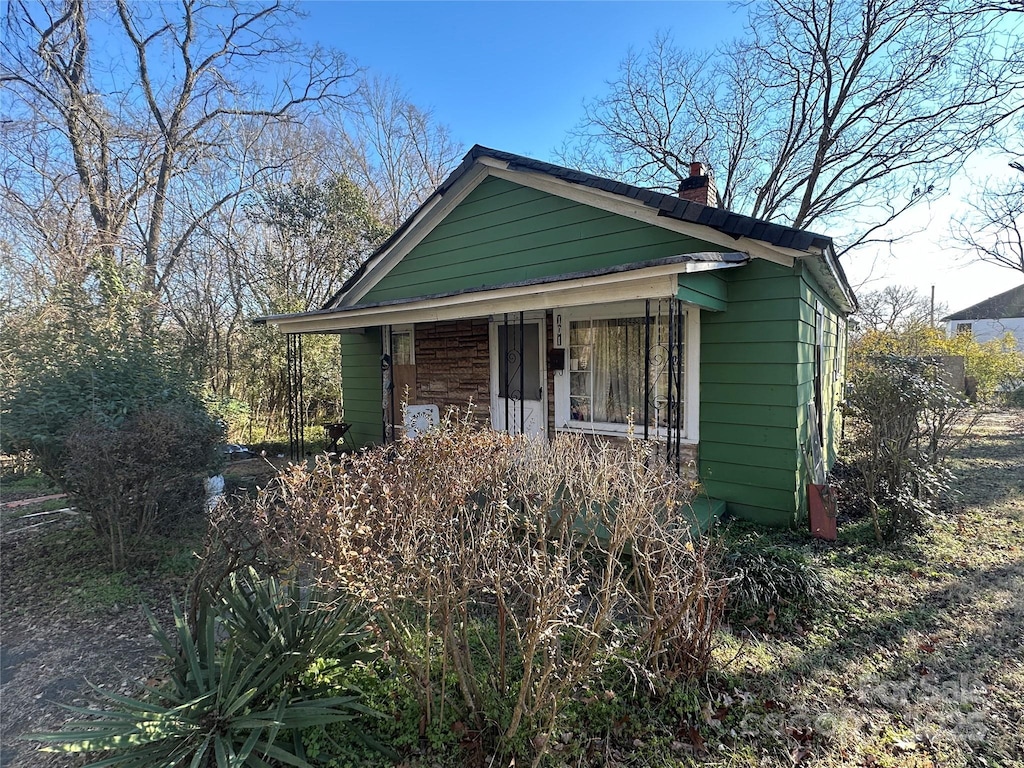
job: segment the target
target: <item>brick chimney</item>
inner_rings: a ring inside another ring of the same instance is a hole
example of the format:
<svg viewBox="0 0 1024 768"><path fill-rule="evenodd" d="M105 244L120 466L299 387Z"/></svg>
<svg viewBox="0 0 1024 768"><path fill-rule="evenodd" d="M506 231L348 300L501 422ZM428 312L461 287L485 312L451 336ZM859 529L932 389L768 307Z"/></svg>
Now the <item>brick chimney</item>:
<svg viewBox="0 0 1024 768"><path fill-rule="evenodd" d="M718 199L717 190L710 169L699 162L690 162L690 174L688 178L680 182L677 195L682 199L713 207L718 207Z"/></svg>

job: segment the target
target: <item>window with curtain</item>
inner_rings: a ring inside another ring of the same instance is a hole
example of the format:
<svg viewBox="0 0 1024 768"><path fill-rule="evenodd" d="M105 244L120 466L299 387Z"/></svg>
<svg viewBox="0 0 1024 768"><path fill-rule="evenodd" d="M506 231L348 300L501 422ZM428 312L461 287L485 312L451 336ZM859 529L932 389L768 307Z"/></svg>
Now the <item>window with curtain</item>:
<svg viewBox="0 0 1024 768"><path fill-rule="evenodd" d="M666 315L654 315L650 322L650 355L647 354L647 331L644 317L592 318L577 318L569 321L569 414L572 422L589 426L643 424L645 413L645 395L650 426L663 427L668 424L669 322Z"/></svg>

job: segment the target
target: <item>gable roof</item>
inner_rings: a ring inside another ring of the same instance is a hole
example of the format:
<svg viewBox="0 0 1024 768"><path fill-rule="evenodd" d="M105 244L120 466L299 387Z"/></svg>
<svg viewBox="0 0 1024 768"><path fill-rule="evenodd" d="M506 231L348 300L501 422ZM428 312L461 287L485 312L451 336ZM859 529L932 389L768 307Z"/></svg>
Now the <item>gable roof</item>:
<svg viewBox="0 0 1024 768"><path fill-rule="evenodd" d="M446 195L458 201L460 191L471 189L486 178L487 172L508 173L523 177L539 174L556 180L565 187L592 190L592 195L618 201L634 211L646 211L645 217L655 224L706 228L738 250L760 243L768 249L791 258L810 256L820 259L820 265L811 263L812 270L832 284L833 292L842 305L854 310L856 302L852 289L835 254L832 240L826 236L764 221L680 198L511 153L475 145L455 170L415 212L364 262L324 306L323 311L354 305L373 282L390 269L388 258L415 229L429 231L431 217L438 219L437 210L445 210Z"/></svg>
<svg viewBox="0 0 1024 768"><path fill-rule="evenodd" d="M980 302L965 309L942 318L944 321L1013 318L1019 318L1024 317L1024 284L1016 287Z"/></svg>

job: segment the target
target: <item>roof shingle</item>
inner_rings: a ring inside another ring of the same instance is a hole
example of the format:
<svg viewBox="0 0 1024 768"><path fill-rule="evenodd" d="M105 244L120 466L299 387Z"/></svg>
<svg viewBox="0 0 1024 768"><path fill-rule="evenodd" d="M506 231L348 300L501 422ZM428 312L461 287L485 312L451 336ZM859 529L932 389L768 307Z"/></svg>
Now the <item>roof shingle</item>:
<svg viewBox="0 0 1024 768"><path fill-rule="evenodd" d="M1024 284L1016 287L971 306L965 309L947 316L942 319L946 321L959 320L980 320L989 319L1020 318L1024 317Z"/></svg>
<svg viewBox="0 0 1024 768"><path fill-rule="evenodd" d="M805 251L815 248L825 251L831 248L833 242L829 237L763 221L750 217L620 182L511 153L475 145L452 174L440 185L435 193L442 195L483 156L507 163L509 169L542 173L570 183L600 190L639 201L648 206L657 209L658 215L682 221L708 226L736 238L748 237L781 247L789 247ZM414 213L360 266L325 306L331 306L354 285L377 254L387 249L397 240L416 218ZM845 274L838 278L846 285ZM836 262L837 269L842 273L842 267Z"/></svg>

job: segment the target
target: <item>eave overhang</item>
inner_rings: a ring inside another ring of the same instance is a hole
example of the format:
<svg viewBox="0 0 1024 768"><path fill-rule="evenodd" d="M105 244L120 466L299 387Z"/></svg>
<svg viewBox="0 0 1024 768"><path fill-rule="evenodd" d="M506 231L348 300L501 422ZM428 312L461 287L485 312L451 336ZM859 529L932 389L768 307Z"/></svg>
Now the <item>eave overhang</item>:
<svg viewBox="0 0 1024 768"><path fill-rule="evenodd" d="M845 273L834 252L834 248L830 245L820 253L820 259L812 256L802 256L801 260L829 296L845 314L851 314L859 308L854 294L846 278Z"/></svg>
<svg viewBox="0 0 1024 768"><path fill-rule="evenodd" d="M443 294L317 310L303 313L268 316L255 320L261 324L275 324L281 333L324 333L349 331L378 326L454 320L516 312L541 310L627 300L670 298L678 294L678 275L742 267L751 259L749 255L737 252L701 252L592 271L565 274Z"/></svg>

